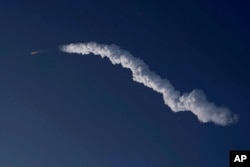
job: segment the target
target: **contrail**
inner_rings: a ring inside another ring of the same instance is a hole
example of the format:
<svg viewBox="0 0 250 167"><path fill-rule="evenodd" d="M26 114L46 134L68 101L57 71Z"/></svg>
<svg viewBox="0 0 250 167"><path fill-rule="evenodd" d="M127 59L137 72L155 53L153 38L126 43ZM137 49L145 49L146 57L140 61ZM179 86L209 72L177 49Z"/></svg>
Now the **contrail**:
<svg viewBox="0 0 250 167"><path fill-rule="evenodd" d="M158 75L151 71L146 63L142 60L133 56L132 54L127 51L123 50L119 47L115 45L106 45L100 44L93 42L88 43L81 43L65 45L61 46L60 49L61 51L69 53L75 53L84 55L93 53L92 54L101 56L102 58L106 57L114 64L121 64L122 67L127 68L131 70L134 81L141 83L147 87L151 88L155 91L163 95L163 99L166 105L170 107L173 112L186 111L190 111L198 117L199 121L204 123L208 122L212 122L218 125L224 126L235 122L238 120L238 116L231 113L229 109L222 107L218 107L213 103L208 101L203 91L196 89L189 93L184 93L181 95L179 91L175 90L173 86L167 79L163 79Z"/></svg>

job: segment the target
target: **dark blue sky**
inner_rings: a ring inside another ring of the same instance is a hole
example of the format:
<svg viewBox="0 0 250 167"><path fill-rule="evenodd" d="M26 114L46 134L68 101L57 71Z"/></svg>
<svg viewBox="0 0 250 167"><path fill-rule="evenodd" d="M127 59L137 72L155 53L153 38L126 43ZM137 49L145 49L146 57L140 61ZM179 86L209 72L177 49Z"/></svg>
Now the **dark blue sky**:
<svg viewBox="0 0 250 167"><path fill-rule="evenodd" d="M161 167L207 167L216 166L221 167L229 165L228 159L229 149L250 149L249 121L250 117L249 104L250 84L249 71L250 39L249 4L245 1L208 1L200 2L195 0L187 1L183 0L171 1L145 1L141 2L127 1L122 2L118 1L44 1L38 2L9 0L1 3L0 8L0 114L0 166L13 167ZM211 123L204 124L199 122L195 116L189 112L173 113L163 102L161 95L139 84L132 81L130 71L123 69L119 66L113 66L108 60L91 55L87 56L71 55L59 52L58 47L63 44L91 41L107 44L115 44L131 52L134 56L144 60L150 68L162 77L169 79L176 89L182 92L189 92L195 88L203 89L209 100L219 105L229 107L232 111L240 116L239 123L226 127L217 126ZM41 54L32 57L29 53L36 50L44 50Z"/></svg>

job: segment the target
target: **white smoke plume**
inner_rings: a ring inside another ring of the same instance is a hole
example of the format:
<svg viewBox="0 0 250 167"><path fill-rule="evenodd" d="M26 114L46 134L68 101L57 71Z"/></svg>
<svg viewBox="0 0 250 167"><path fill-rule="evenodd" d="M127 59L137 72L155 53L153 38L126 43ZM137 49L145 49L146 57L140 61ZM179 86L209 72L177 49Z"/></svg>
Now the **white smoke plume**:
<svg viewBox="0 0 250 167"><path fill-rule="evenodd" d="M231 113L229 109L221 107L217 107L214 103L208 101L204 93L200 90L195 89L190 93L185 93L181 95L179 91L175 90L173 86L167 79L163 79L158 75L151 71L146 63L142 60L133 56L132 54L127 51L121 49L115 45L106 45L100 44L93 42L87 43L80 43L74 44L64 45L60 47L61 51L69 53L75 53L84 55L91 54L98 55L102 57L102 58L106 57L114 64L121 64L122 68L127 68L131 70L134 81L141 83L147 87L151 88L155 91L163 95L163 99L166 105L170 107L173 112L186 111L190 111L198 117L199 121L204 122L212 122L218 125L224 126L235 122L238 120L238 116Z"/></svg>

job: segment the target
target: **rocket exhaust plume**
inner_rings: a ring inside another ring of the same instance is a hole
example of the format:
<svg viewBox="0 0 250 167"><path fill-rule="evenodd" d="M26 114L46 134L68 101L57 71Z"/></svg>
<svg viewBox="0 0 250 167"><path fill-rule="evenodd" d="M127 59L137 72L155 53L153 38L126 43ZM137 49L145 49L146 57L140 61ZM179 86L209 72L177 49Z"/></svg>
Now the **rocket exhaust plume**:
<svg viewBox="0 0 250 167"><path fill-rule="evenodd" d="M31 55L35 55L43 53L47 53L49 51L47 50L43 50L45 49L41 50L37 50L30 52Z"/></svg>
<svg viewBox="0 0 250 167"><path fill-rule="evenodd" d="M181 95L179 91L175 90L173 86L167 79L163 79L158 75L151 71L146 63L142 60L133 56L132 54L127 51L121 49L115 45L106 45L100 44L93 42L88 43L80 43L74 44L64 45L60 47L61 51L69 53L75 53L84 55L91 54L98 55L102 57L102 58L106 57L114 64L120 64L124 68L130 69L132 73L132 79L137 82L142 84L147 87L151 88L155 91L162 94L164 102L173 112L186 111L191 111L200 121L204 123L208 122L212 122L218 125L224 126L235 122L238 120L238 116L231 113L229 109L217 106L213 103L208 101L203 91L196 89L189 93L184 93Z"/></svg>
<svg viewBox="0 0 250 167"><path fill-rule="evenodd" d="M41 52L39 51L33 51L29 54L34 55L35 55Z"/></svg>

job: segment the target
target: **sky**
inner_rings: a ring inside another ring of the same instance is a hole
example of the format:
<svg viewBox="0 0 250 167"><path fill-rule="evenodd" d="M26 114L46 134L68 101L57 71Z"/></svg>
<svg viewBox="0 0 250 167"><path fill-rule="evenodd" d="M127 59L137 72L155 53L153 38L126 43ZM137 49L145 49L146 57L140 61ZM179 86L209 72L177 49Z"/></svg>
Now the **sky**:
<svg viewBox="0 0 250 167"><path fill-rule="evenodd" d="M250 137L249 130L250 124L249 99L250 89L249 64L250 44L249 1L217 1L213 0L200 2L196 0L186 1L182 0L168 1L98 1L94 0L84 1L77 0L67 1L46 1L34 2L21 0L17 1L11 0L0 4L0 119L0 166L11 167L160 167L217 167L229 166L229 150L245 150L250 148ZM113 65L107 58L103 59L93 54L87 55L70 54L60 51L59 47L66 44L92 41L107 45L115 44L145 62L149 68L163 78L168 79L175 88L181 92L189 92L197 88L204 91L209 101L213 102L217 105L229 108L233 113L239 115L239 122L226 126L222 126L211 123L202 123L190 112L172 112L170 108L163 103L162 95L132 80L131 71L123 68L119 65Z"/></svg>

